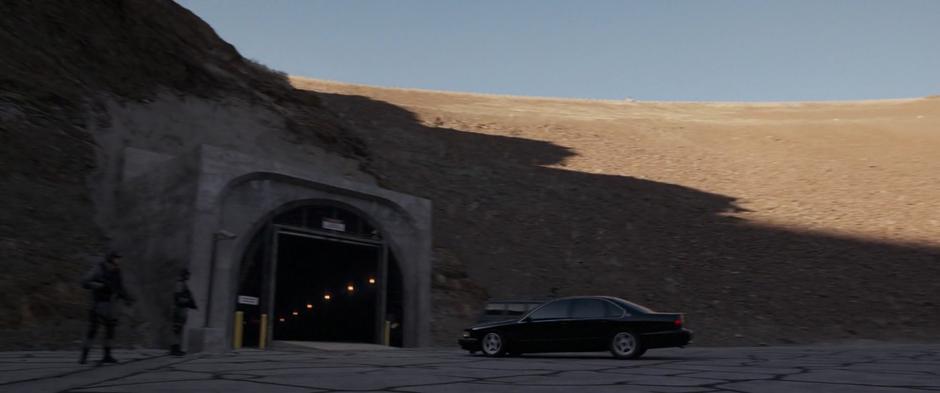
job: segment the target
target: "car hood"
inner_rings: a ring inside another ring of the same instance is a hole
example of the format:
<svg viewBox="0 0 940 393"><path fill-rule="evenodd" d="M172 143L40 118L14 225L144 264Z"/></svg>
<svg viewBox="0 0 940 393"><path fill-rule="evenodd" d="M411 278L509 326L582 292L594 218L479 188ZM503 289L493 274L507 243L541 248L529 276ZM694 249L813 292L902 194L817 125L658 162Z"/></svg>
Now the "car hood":
<svg viewBox="0 0 940 393"><path fill-rule="evenodd" d="M519 321L515 319L511 319L509 320L495 321L480 323L470 326L467 330L474 330L495 327L515 324Z"/></svg>

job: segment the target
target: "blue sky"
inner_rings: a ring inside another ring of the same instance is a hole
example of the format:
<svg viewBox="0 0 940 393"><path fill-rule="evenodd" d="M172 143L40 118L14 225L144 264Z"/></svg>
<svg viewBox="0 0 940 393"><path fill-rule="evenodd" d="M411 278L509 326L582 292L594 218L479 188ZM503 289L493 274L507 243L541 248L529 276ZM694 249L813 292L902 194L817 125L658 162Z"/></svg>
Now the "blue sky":
<svg viewBox="0 0 940 393"><path fill-rule="evenodd" d="M940 94L940 0L686 0L613 1L505 0L332 0L176 0L208 22L226 40L235 45L243 55L293 75L373 85L518 95L615 99L721 101L845 100L911 97Z"/></svg>

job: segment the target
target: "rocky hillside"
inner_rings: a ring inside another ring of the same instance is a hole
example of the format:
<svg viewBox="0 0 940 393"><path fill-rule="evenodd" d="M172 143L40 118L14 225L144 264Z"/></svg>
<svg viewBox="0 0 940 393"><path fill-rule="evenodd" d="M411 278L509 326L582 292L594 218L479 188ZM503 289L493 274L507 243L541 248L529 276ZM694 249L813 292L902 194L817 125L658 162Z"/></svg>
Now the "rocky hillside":
<svg viewBox="0 0 940 393"><path fill-rule="evenodd" d="M435 245L465 268L469 277L451 277L439 270L435 282L448 283L458 278L479 284L493 297L593 294L613 294L665 311L685 311L700 344L776 344L865 339L890 340L935 340L940 315L940 183L940 98L864 102L763 104L624 102L524 98L377 88L294 78L294 86L318 92L325 105L350 122L376 154L374 166L384 186L432 199L435 207ZM465 307L444 284L435 293L437 339L447 341L467 320L453 313Z"/></svg>
<svg viewBox="0 0 940 393"><path fill-rule="evenodd" d="M0 237L0 259L7 271L0 279L0 348L49 348L74 345L84 326L86 294L76 286L80 274L120 235L112 227L122 148L137 148L173 155L206 143L260 155L287 155L316 161L326 171L430 199L434 205L434 332L437 342L449 345L487 297L605 294L622 296L663 311L684 311L701 344L775 344L864 339L935 340L940 320L940 219L937 208L940 189L940 98L857 103L711 104L586 101L504 97L373 88L286 77L246 59L194 15L169 0L121 0L76 2L9 0L0 2ZM158 332L137 315L123 315L123 343L147 345Z"/></svg>
<svg viewBox="0 0 940 393"><path fill-rule="evenodd" d="M101 208L114 192L113 167L120 148L137 144L156 151L182 150L200 143L259 145L274 150L297 144L361 159L367 153L310 94L298 94L282 75L241 57L233 47L220 39L206 23L170 0L127 0L76 2L11 0L0 2L0 207L0 257L6 272L0 279L0 348L52 347L72 344L83 330L87 294L76 286L80 276L109 244L108 216L116 213ZM139 329L122 328L125 342L140 342L130 333ZM239 139L251 131L255 140L247 144ZM143 323L132 315L125 318L131 326Z"/></svg>

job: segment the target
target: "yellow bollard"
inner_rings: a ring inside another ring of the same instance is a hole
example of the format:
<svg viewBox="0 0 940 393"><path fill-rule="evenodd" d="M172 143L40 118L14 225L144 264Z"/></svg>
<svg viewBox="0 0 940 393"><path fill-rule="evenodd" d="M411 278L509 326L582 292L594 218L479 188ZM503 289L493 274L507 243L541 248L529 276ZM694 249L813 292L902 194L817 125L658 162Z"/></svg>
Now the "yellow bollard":
<svg viewBox="0 0 940 393"><path fill-rule="evenodd" d="M385 341L382 343L386 346L390 346L390 340L391 322L386 320L385 322L384 320L384 335L383 340Z"/></svg>
<svg viewBox="0 0 940 393"><path fill-rule="evenodd" d="M234 340L233 345L234 349L241 349L243 342L243 329L244 311L236 311L235 316L234 334L233 337Z"/></svg>
<svg viewBox="0 0 940 393"><path fill-rule="evenodd" d="M264 350L266 346L267 326L268 318L267 314L261 314L260 324L259 331L259 349Z"/></svg>

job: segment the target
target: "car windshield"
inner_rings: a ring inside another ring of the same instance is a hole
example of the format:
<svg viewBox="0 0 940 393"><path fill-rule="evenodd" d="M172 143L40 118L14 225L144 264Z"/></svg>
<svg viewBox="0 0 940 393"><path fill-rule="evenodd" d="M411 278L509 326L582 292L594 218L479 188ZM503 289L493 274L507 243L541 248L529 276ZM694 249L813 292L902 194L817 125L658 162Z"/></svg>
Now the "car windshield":
<svg viewBox="0 0 940 393"><path fill-rule="evenodd" d="M527 315L527 318L536 319L554 319L565 318L569 316L568 312L571 300L559 300L547 304L535 310Z"/></svg>
<svg viewBox="0 0 940 393"><path fill-rule="evenodd" d="M529 308L527 304L521 303L513 303L511 304L507 304L507 315L515 318L520 316L524 314Z"/></svg>
<svg viewBox="0 0 940 393"><path fill-rule="evenodd" d="M490 303L492 304L487 304L484 313L489 316L496 315L502 315L505 308L505 304L494 304Z"/></svg>
<svg viewBox="0 0 940 393"><path fill-rule="evenodd" d="M522 300L518 301L504 300L491 301L487 304L477 320L479 322L486 322L515 319L519 318L531 310L542 304L541 302L537 301Z"/></svg>

